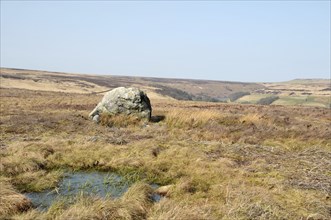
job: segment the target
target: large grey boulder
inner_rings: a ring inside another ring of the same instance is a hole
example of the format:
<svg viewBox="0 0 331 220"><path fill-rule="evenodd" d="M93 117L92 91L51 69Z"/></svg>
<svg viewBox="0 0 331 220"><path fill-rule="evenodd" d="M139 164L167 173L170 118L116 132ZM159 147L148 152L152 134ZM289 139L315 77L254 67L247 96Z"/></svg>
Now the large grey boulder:
<svg viewBox="0 0 331 220"><path fill-rule="evenodd" d="M116 115L120 114L133 115L137 116L139 118L145 118L149 120L151 118L151 114L152 110L149 98L144 92L136 88L129 88L119 87L110 91L105 94L102 100L89 115L94 121L98 121L100 113L106 113L110 115Z"/></svg>

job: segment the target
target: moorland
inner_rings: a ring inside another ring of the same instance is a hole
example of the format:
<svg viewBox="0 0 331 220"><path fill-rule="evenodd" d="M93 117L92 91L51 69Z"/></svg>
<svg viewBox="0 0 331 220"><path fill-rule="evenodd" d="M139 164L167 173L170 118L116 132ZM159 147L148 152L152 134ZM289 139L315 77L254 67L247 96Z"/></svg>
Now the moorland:
<svg viewBox="0 0 331 220"><path fill-rule="evenodd" d="M10 69L1 68L0 149L0 197L0 219L331 219L331 135L330 88L327 80L299 80L281 83L239 83L211 81L99 76ZM114 172L128 178L132 183L124 195L116 199L82 195L78 195L70 202L58 201L46 210L40 210L32 205L24 193L42 191L46 189L56 189L66 172L79 171ZM153 111L151 121L140 121L131 117L103 117L98 125L88 118L89 113L101 99L103 92L118 86L136 86L146 91L151 100ZM158 202L151 200L152 185L168 186L168 190ZM264 98L275 95L280 97L269 104L258 104L260 96Z"/></svg>

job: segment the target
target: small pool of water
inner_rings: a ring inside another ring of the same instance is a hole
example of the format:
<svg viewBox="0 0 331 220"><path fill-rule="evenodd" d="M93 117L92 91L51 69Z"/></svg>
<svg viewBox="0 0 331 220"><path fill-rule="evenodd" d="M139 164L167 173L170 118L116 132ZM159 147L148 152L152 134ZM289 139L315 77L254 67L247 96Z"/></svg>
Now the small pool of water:
<svg viewBox="0 0 331 220"><path fill-rule="evenodd" d="M114 173L100 172L78 172L76 173L72 173L65 175L65 176L60 183L57 188L40 192L31 192L25 194L32 202L35 207L40 210L46 210L56 201L63 199L67 199L69 200L75 196L79 194L96 196L104 198L118 198L122 196L128 189L132 185L130 183L120 176ZM161 199L161 195L153 194L152 196L152 200L157 202ZM156 184L151 184L151 187L155 189L159 186Z"/></svg>

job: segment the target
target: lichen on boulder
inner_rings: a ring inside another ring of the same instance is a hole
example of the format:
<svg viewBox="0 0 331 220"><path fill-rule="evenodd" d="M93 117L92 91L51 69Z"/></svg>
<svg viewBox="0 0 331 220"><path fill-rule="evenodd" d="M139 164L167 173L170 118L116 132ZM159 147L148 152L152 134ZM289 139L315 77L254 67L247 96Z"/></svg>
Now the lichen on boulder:
<svg viewBox="0 0 331 220"><path fill-rule="evenodd" d="M100 114L105 113L109 115L117 115L121 114L137 116L138 118L145 119L143 118L150 120L152 111L151 103L146 93L137 88L132 88L118 87L106 93L101 101L89 115L94 121L98 121Z"/></svg>

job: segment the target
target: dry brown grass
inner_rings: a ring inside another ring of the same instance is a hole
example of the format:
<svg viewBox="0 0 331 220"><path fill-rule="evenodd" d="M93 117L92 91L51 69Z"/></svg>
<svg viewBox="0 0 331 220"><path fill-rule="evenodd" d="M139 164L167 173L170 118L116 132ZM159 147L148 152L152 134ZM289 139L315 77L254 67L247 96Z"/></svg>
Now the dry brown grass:
<svg viewBox="0 0 331 220"><path fill-rule="evenodd" d="M202 127L213 120L217 120L220 116L219 112L207 110L197 110L191 111L183 110L177 111L179 110L173 110L169 112L167 112L166 119L166 123L169 127L184 128L189 128L193 129L198 127Z"/></svg>
<svg viewBox="0 0 331 220"><path fill-rule="evenodd" d="M9 182L8 182L2 178L0 180L0 218L3 219L8 218L12 215L30 209L32 206L31 202L24 196L16 191Z"/></svg>
<svg viewBox="0 0 331 220"><path fill-rule="evenodd" d="M55 186L61 177L61 169L116 171L133 182L142 181L164 185L173 184L168 196L158 203L153 203L149 200L150 188L142 184L135 185L120 200L105 200L98 198L77 198L75 203L68 205L61 203L55 204L45 214L34 210L12 216L17 219L66 219L70 218L89 219L216 219L304 219L313 213L330 219L331 151L330 110L321 108L243 105L195 102L184 102L157 100L152 100L154 116L162 116L166 118L158 122L137 122L133 119L107 118L104 126L90 121L87 116L101 98L100 96L21 90L1 89L0 130L1 134L0 151L1 156L0 167L1 177L21 192L28 191L36 191Z"/></svg>
<svg viewBox="0 0 331 220"><path fill-rule="evenodd" d="M156 204L151 211L147 219L153 220L158 219L190 219L194 220L201 219L209 219L208 214L208 210L204 210L204 208L198 205L194 206L186 204L182 202L175 201L168 199L163 199L160 203Z"/></svg>
<svg viewBox="0 0 331 220"><path fill-rule="evenodd" d="M100 117L100 124L104 126L121 128L131 126L136 126L140 125L141 126L148 121L140 119L138 117L130 115L115 115L101 114Z"/></svg>

